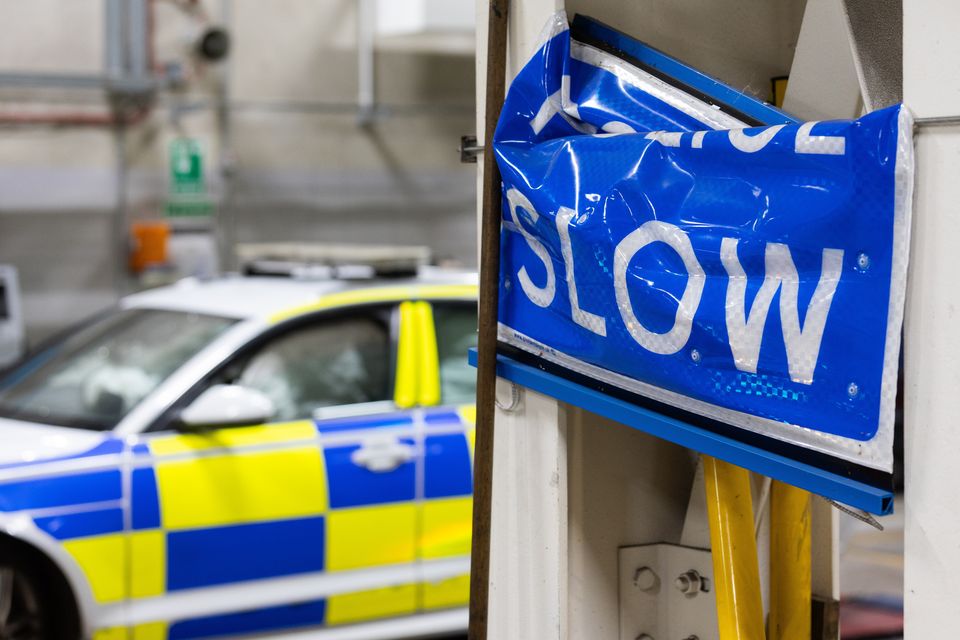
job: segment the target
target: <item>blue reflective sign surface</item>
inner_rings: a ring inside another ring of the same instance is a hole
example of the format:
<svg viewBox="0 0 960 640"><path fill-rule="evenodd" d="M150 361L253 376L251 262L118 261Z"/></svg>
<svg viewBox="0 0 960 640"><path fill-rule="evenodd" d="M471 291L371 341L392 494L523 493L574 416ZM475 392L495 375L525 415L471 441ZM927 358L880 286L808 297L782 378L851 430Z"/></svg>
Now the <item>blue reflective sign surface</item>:
<svg viewBox="0 0 960 640"><path fill-rule="evenodd" d="M912 163L911 121L903 107L888 108L855 120L745 128L745 124L607 53L572 40L561 24L512 83L493 145L504 181L500 319L501 340L574 370L702 415L876 468L889 469L907 254Z"/></svg>

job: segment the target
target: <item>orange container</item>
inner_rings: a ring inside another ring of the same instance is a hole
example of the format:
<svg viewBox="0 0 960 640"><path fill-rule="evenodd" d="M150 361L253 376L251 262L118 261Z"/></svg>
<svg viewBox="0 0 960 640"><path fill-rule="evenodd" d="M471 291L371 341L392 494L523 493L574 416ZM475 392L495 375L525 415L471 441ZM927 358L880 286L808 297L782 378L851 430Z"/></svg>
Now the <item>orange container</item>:
<svg viewBox="0 0 960 640"><path fill-rule="evenodd" d="M139 273L150 267L167 264L168 258L168 242L171 228L167 222L157 221L143 221L131 223L131 236L132 242L129 260L130 269L135 273Z"/></svg>

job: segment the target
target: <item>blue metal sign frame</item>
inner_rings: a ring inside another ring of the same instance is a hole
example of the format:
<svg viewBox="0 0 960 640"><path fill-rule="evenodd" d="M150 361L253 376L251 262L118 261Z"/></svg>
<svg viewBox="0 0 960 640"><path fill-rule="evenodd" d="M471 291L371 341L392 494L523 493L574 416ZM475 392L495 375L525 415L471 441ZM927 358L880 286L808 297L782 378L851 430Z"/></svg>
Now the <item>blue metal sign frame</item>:
<svg viewBox="0 0 960 640"><path fill-rule="evenodd" d="M727 435L719 434L583 385L505 355L498 354L497 375L501 378L673 443L732 463L752 471L807 490L832 500L878 515L887 515L893 512L894 498L892 491L875 486L851 477L823 469L790 456L771 452L766 449ZM470 349L469 362L476 367L476 349Z"/></svg>

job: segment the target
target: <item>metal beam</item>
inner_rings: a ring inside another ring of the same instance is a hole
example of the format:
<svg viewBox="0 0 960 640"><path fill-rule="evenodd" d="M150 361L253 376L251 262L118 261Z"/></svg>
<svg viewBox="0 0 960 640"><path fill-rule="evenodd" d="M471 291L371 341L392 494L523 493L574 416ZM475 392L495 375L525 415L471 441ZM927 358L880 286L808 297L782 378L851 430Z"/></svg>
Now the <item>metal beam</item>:
<svg viewBox="0 0 960 640"><path fill-rule="evenodd" d="M109 82L105 76L98 74L78 74L42 73L12 72L0 72L0 86L9 86L33 88L60 88L83 89L104 89Z"/></svg>
<svg viewBox="0 0 960 640"><path fill-rule="evenodd" d="M890 514L893 508L893 496L892 492L819 468L701 428L576 383L501 354L497 356L497 376L623 424L687 448L725 460L731 463L848 505L879 515ZM470 363L476 365L476 350L470 350Z"/></svg>

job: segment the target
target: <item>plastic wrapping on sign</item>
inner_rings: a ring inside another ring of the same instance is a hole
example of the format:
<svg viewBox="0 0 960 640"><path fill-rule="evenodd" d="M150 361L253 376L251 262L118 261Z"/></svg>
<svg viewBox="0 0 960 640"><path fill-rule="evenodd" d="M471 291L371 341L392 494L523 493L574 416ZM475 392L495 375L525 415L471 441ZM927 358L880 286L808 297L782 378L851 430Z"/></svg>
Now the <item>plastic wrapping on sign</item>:
<svg viewBox="0 0 960 640"><path fill-rule="evenodd" d="M903 106L887 108L855 120L754 127L603 50L572 40L561 17L511 86L493 142L504 184L500 310L500 340L589 377L716 420L874 468L890 471L900 333L902 323L913 173L911 118Z"/></svg>

